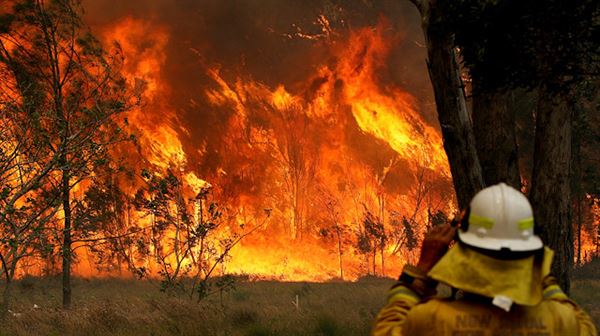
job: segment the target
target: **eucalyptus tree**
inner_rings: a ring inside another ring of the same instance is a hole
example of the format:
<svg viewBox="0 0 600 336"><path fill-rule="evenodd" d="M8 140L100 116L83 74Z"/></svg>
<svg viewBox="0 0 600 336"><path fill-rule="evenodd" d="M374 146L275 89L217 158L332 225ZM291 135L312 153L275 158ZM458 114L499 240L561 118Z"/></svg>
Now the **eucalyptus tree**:
<svg viewBox="0 0 600 336"><path fill-rule="evenodd" d="M110 146L125 138L119 123L126 122L119 115L127 111L139 101L119 71L124 61L117 45L111 53L107 53L85 26L81 18L82 8L78 0L22 0L14 2L12 9L2 16L0 34L2 57L0 61L6 69L5 75L14 83L13 95L19 103L21 122L36 127L26 134L34 134L35 148L41 150L52 159L46 167L48 171L38 183L52 187L54 194L49 198L54 207L60 205L62 239L61 244L63 284L63 307L68 308L71 302L72 224L73 188L93 174L96 168L108 162ZM59 200L58 204L53 200L56 196Z"/></svg>

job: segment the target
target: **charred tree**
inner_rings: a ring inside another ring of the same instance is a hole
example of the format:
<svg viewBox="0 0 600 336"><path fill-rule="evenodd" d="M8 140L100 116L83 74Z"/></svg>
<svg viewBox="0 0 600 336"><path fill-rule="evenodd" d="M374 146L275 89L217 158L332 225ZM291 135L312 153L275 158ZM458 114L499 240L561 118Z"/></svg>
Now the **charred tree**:
<svg viewBox="0 0 600 336"><path fill-rule="evenodd" d="M492 185L504 182L519 190L521 186L521 181L518 163L518 151L516 133L515 111L511 107L512 92L493 92L475 91L472 98L473 108L473 127L476 143L477 153L481 167L483 178L486 185Z"/></svg>
<svg viewBox="0 0 600 336"><path fill-rule="evenodd" d="M444 146L448 158L459 207L463 208L467 206L474 195L484 187L484 183L476 148L471 119L467 110L464 86L461 77L461 73L456 53L454 40L452 32L444 25L443 14L436 0L410 0L420 11L427 48L427 63L429 74L433 87L437 110L443 138Z"/></svg>
<svg viewBox="0 0 600 336"><path fill-rule="evenodd" d="M427 1L413 0L421 12L427 43L430 74L433 83L441 126L445 142L453 137L446 130L444 105L439 93L454 87L449 74L457 73L456 58L450 58L456 47L460 48L461 60L473 82L474 93L473 109L479 155L474 155L479 161L465 161L469 166L476 162L484 169L482 183L495 183L503 180L517 187L516 150L514 131L515 111L506 105L507 99L503 94L521 90L538 91L532 176L530 197L533 205L537 228L545 243L555 250L556 255L552 269L564 290L569 291L569 275L573 260L573 235L571 221L571 187L570 183L572 122L576 86L597 77L600 49L596 37L600 4L596 1L547 1L542 8L537 1L482 2L477 0ZM457 192L464 181L458 179L453 166L456 156L446 147ZM462 135L467 143L472 143L468 129ZM445 73L437 74L435 68L440 68Z"/></svg>
<svg viewBox="0 0 600 336"><path fill-rule="evenodd" d="M275 117L276 139L275 148L280 156L280 162L284 172L284 180L292 214L290 231L292 239L298 241L302 240L303 233L307 230L306 226L309 214L308 200L310 192L314 186L314 179L317 171L318 163L316 158L314 144L310 141L313 136L309 119L304 108L298 104L289 102L277 108L273 107L272 112Z"/></svg>
<svg viewBox="0 0 600 336"><path fill-rule="evenodd" d="M333 223L332 228L335 234L336 243L340 276L340 280L344 281L344 269L343 265L344 245L344 237L346 230L346 226L340 222L339 213L337 209L338 205L336 200L332 196L328 196L328 200L325 202L325 206L329 219Z"/></svg>
<svg viewBox="0 0 600 336"><path fill-rule="evenodd" d="M530 197L534 211L534 215L538 232L546 244L556 252L551 272L557 277L562 288L568 292L570 287L570 276L573 260L573 235L571 223L571 190L570 185L571 159L572 123L572 109L565 93L561 94L544 86L540 89L536 122L534 165Z"/></svg>
<svg viewBox="0 0 600 336"><path fill-rule="evenodd" d="M575 260L575 264L579 267L582 263L582 255L581 250L582 244L581 240L582 236L583 216L583 198L584 196L582 182L583 175L582 173L581 128L582 121L581 114L576 111L573 117L573 128L571 148L572 175L571 178L571 190L573 198L574 220L576 231L576 246L577 254Z"/></svg>

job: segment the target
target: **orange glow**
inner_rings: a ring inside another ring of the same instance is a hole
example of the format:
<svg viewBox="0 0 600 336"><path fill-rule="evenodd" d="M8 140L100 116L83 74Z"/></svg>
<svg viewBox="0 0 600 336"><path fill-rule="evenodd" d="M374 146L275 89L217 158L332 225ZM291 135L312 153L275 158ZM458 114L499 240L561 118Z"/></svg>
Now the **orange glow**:
<svg viewBox="0 0 600 336"><path fill-rule="evenodd" d="M581 257L583 262L589 262L593 257L598 255L600 245L599 238L600 230L599 232L600 224L600 200L590 195L586 195L586 201L591 203L591 207L589 209L589 216L583 216L583 220L581 234ZM575 228L575 238L576 250L577 248L577 228ZM575 258L577 258L576 254Z"/></svg>
<svg viewBox="0 0 600 336"><path fill-rule="evenodd" d="M186 163L185 155L175 127L179 122L168 103L168 99L171 94L169 87L164 83L162 69L166 61L165 49L169 39L169 33L166 27L157 27L151 23L127 17L121 20L114 25L104 28L101 34L107 45L115 44L115 48L120 48L125 60L123 73L132 82L144 86L143 107L129 113L128 118L135 129L139 139L143 157L150 161L154 165L164 169L171 165L180 166ZM157 113L148 113L148 111L157 111Z"/></svg>
<svg viewBox="0 0 600 336"><path fill-rule="evenodd" d="M396 81L389 78L392 50L401 39L382 18L379 25L336 31L334 21L319 13L314 23L320 28L310 34L292 23L293 33L280 34L284 40L310 44L316 55L306 55L305 73L300 73L290 64L288 71L296 75L286 81L277 78L259 79L246 65L242 54L239 63L211 58L210 42L202 48L186 44L182 49L175 28L149 20L127 17L94 29L110 52L123 55L123 74L131 86L144 89L142 105L127 113L127 131L135 134L135 141L118 145L114 150L115 161L131 170L113 178L127 200L114 198L109 235L123 238L122 256L100 245L98 253L81 241L73 244L76 256L73 273L83 277L106 276L133 277L135 271L143 269L148 277L160 277L160 258L173 269L185 247L185 240L193 234L172 226L163 231L157 229L156 209L143 211L134 205L136 196L148 201L153 197L147 189L150 176L173 176L178 180L165 211L178 223L180 212L193 224L199 224L210 215L210 205L219 206L220 215L208 219L218 224L218 229L206 236L206 250L196 245L185 251L181 267L183 275L192 276L200 264L212 262L232 239L247 234L229 253L217 273L248 274L251 278L302 281L325 281L341 277L352 281L366 274L395 277L403 264L417 261L419 242L438 211L450 216L455 210L450 173L439 130L422 117L418 100ZM598 250L599 201L590 197L591 208L582 237L582 254L587 261ZM194 55L196 64L197 73L181 86L173 72L173 50ZM18 275L58 272L57 256L52 260L27 260ZM93 186L93 180L85 180L72 191L73 200L82 201ZM2 101L14 100L14 83L0 83ZM59 232L63 215L59 210L54 228ZM106 244L102 234L89 237ZM4 142L5 150L14 144ZM382 232L386 239L376 238ZM59 251L59 241L53 251Z"/></svg>
<svg viewBox="0 0 600 336"><path fill-rule="evenodd" d="M394 39L382 36L385 27L383 23L377 27L354 31L343 43L330 46L340 61L333 65L319 67L292 91L282 83L273 88L239 74L232 82L222 75L224 65L208 66L205 71L215 85L205 89L206 100L213 107L234 111L228 122L226 141L231 141L227 147L234 151L265 153L279 163L267 169L271 196L238 194L236 203L245 214L235 221L263 226L233 249L224 269L229 272L249 274L256 277L289 280L326 280L339 275L338 252L333 246L331 234L326 240L306 217L314 216L309 209L323 206L327 200L307 196L318 191L337 201L339 214L337 220L345 226L345 247L342 255L345 279L354 279L372 268L373 257L359 256L355 250L356 234L361 231L365 207L382 216L387 230L391 230L392 221L402 220L398 213L415 220L417 237L423 233L428 218L427 207L416 203L417 187L406 187L398 193L387 193L389 174L403 172L408 184L421 183L433 184L449 180L449 172L439 133L431 126L425 123L415 109L412 97L399 87L381 84L377 73L385 69L385 60ZM174 129L187 130L185 125L180 125L171 108L157 102L157 96L168 97L170 90L161 78L160 66L165 62L163 51L169 34L159 27L157 34L148 35L149 24L126 18L107 30L109 38L130 41L148 40L153 47L143 53L138 52L133 44L121 43L128 63L136 64L140 57L144 61L136 67L128 67L128 77L140 77L149 82L148 105L134 114L134 126L140 129L143 135L155 139L150 143L142 143L143 156L158 168L178 167L185 170L188 162L181 139ZM344 140L344 119L344 111L349 111L360 131L388 145L395 154L389 161L383 162L379 172L358 161ZM381 271L380 250L375 258L375 272L390 274L408 260L414 260L416 252L400 248L399 252L391 254L398 245L391 238L384 250L385 270ZM311 134L311 123L327 123L326 143L312 144L310 138L322 134ZM269 216L250 210L267 201L273 196L285 203L278 207L269 208ZM209 184L192 172L186 171L185 180L196 191ZM232 172L230 166L217 169L217 179L209 182L216 189ZM270 127L258 127L250 122L257 114L270 119ZM161 121L149 124L144 120L156 117L152 110L163 108ZM430 203L442 204L440 210L453 204L434 195ZM244 162L234 162L236 170L253 169ZM323 34L330 31L326 18L322 16ZM414 181L415 175L426 176L422 181ZM308 253L315 257L308 261L305 257ZM320 82L318 88L310 85L316 81ZM239 146L241 141L248 141L248 145ZM314 219L323 222L328 218ZM228 232L220 232L223 238Z"/></svg>
<svg viewBox="0 0 600 336"><path fill-rule="evenodd" d="M138 175L142 169L150 169L163 177L168 169L183 182L179 190L196 222L213 200L224 207L223 223L210 238L216 252L222 251L224 239L255 230L231 250L220 272L230 272L263 279L323 281L342 276L349 281L368 273L395 277L402 264L415 261L418 249L407 250L406 232L402 231L403 218L411 222L415 239L420 239L435 211L453 212L450 175L439 131L422 118L417 109L414 98L400 86L383 81L380 77L386 70L390 50L399 37L386 35L387 24L357 29L343 34L335 33L326 17L318 16L322 31L314 36L299 32L288 37L308 40L320 48L326 48L334 61L324 61L295 83L268 85L241 71L233 74L226 64L203 64L203 75L210 81L202 89L202 96L191 98L190 105L223 114L219 130L219 147L208 141L192 141L194 125L185 124L179 112L186 107L172 105L175 94L165 72L172 32L166 27L145 20L125 18L100 29L100 38L124 56L124 75L132 84L145 87L142 106L126 115L132 132L136 134L137 142L119 149ZM169 228L162 236L162 248L148 243L154 226L152 217L130 207L118 235L135 226L141 230L130 244L130 258L135 268L145 267L148 276L158 277L159 266L152 254L166 253L166 261L175 264L177 256L167 252L186 234ZM73 271L80 276L128 276L127 265L96 267L97 258L91 250L76 244L77 261ZM364 222L367 211L382 224L388 238L384 245L370 237L375 252L359 253L357 238L368 230ZM119 179L120 186L131 198L145 183L138 177ZM141 256L135 244L140 241L147 242L150 256ZM81 198L89 186L83 185L73 194ZM210 189L210 195L200 201L197 194ZM220 156L219 164L212 164L208 155ZM185 260L181 268L194 265L191 260ZM178 208L173 204L169 210L176 214ZM209 168L197 168L208 161ZM191 253L200 253L195 246Z"/></svg>

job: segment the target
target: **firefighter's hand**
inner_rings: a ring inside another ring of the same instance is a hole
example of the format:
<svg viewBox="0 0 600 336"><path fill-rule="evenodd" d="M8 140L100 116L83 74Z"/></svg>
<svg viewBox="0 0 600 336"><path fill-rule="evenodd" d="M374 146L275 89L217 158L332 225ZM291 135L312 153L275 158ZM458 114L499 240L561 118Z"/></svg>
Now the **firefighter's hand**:
<svg viewBox="0 0 600 336"><path fill-rule="evenodd" d="M450 243L454 239L456 232L456 227L453 227L449 224L442 225L432 228L426 235L423 241L419 263L417 264L417 268L426 273L436 264L447 251Z"/></svg>

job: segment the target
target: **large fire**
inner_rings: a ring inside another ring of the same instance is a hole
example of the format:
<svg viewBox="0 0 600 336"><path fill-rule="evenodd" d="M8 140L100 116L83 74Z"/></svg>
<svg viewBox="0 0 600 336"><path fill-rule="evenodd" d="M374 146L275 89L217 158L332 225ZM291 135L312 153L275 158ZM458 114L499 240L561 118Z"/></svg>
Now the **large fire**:
<svg viewBox="0 0 600 336"><path fill-rule="evenodd" d="M248 66L243 55L220 58L213 53L209 41L191 42L176 34L172 26L151 19L128 16L93 26L94 31L112 53L122 53L124 64L122 71L131 85L144 87L142 105L127 113L128 131L135 133L135 141L119 145L115 150L115 158L127 157L122 163L133 175L114 176L115 181L130 200L121 205L121 218L115 218L111 234L118 238L123 254L111 259L97 249L75 242L77 261L73 272L82 276L129 276L142 269L145 276L156 277L161 271L160 261L175 265L182 258L181 268L190 275L204 252L197 246L187 251L183 245L187 233L173 228L158 233L156 216L136 208L134 199L151 198L148 191L139 191L152 182L152 176L175 178L177 198L186 206L171 203L166 206L166 212L189 211L192 222L200 222L210 215L222 222L211 239L210 252L218 256L232 239L237 242L218 269L218 273L235 273L270 279L324 281L335 278L354 279L366 274L395 276L402 264L416 260L417 243L427 228L446 214L455 212L450 173L439 130L425 117L417 98L390 76L394 51L404 37L383 18L375 25L335 28L327 15L318 14L313 24L318 28L309 33L294 24L293 32L277 33L275 29L268 29L298 51L296 55L286 57L290 65L285 72L285 78L269 64ZM91 185L90 181L74 190L74 197L82 199ZM42 273L41 267L23 268L22 273ZM596 240L585 236L585 250L595 248L590 242ZM218 206L223 212L214 216L212 205Z"/></svg>
<svg viewBox="0 0 600 336"><path fill-rule="evenodd" d="M257 231L246 237L230 252L224 271L261 277L291 280L327 280L341 275L350 280L366 273L390 274L414 255L405 245L401 224L404 217L414 225L414 238L418 239L435 212L452 210L448 167L439 132L425 121L416 110L413 97L397 85L382 82L380 76L386 69L389 52L397 39L383 19L378 26L355 29L335 39L319 39L300 33L290 37L314 41L315 48L328 49L330 60L316 65L313 71L294 83L271 85L255 80L241 69L237 72L230 71L225 63L207 62L201 51L191 47L184 52L193 53L209 81L200 96L191 98L184 107L171 105L170 99L176 95L163 69L167 60L165 48L170 38L169 27L127 17L100 29L102 39L109 45L116 42L125 59L126 78L145 82L144 104L127 116L138 137L140 159L131 162L137 169L148 168L160 171L169 169L181 172L191 197L210 182L214 199L237 212L235 222L257 227ZM220 136L193 143L193 125L184 124L178 115L178 108L205 108L218 115ZM356 249L357 237L364 229L364 216L369 211L382 222L389 237L382 251L376 252L377 256L361 255ZM79 274L95 274L91 262L88 255L80 265ZM323 35L332 32L327 18L320 15ZM152 270L152 265L144 261L144 265ZM133 192L134 187L123 187Z"/></svg>

